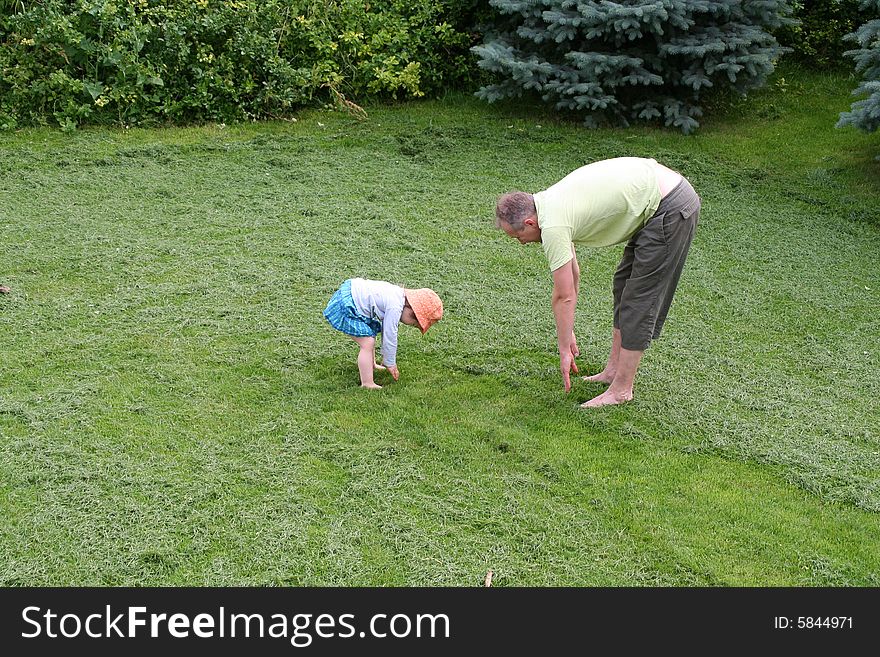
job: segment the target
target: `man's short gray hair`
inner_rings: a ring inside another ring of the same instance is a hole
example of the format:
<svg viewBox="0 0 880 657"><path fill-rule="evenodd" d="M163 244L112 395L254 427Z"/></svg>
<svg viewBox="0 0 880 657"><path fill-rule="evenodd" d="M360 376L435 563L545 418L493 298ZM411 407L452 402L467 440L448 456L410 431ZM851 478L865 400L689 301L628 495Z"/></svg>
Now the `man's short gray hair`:
<svg viewBox="0 0 880 657"><path fill-rule="evenodd" d="M520 191L512 191L499 196L496 205L496 227L501 227L502 221L518 232L523 229L525 220L537 216L536 208L533 195Z"/></svg>

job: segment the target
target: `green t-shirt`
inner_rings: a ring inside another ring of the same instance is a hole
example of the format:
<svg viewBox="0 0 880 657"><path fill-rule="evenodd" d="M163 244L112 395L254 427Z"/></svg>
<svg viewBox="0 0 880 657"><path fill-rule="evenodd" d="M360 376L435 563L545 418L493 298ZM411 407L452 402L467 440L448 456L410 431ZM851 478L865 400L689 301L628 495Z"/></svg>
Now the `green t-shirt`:
<svg viewBox="0 0 880 657"><path fill-rule="evenodd" d="M654 168L655 160L631 157L622 157L595 162L577 169L549 188L534 195L543 248L552 272L572 259L571 243L593 246L607 246L627 241L654 213L662 199Z"/></svg>

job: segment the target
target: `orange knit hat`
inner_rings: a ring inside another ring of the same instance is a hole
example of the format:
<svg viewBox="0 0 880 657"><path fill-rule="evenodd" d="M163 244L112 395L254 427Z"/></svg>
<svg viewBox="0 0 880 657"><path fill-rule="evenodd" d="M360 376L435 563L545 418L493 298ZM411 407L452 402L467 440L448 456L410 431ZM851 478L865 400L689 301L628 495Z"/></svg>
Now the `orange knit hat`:
<svg viewBox="0 0 880 657"><path fill-rule="evenodd" d="M412 308L423 334L436 322L442 318L443 312L443 305L441 300L437 294L432 290L428 288L421 288L417 289L405 289L405 296L411 307Z"/></svg>

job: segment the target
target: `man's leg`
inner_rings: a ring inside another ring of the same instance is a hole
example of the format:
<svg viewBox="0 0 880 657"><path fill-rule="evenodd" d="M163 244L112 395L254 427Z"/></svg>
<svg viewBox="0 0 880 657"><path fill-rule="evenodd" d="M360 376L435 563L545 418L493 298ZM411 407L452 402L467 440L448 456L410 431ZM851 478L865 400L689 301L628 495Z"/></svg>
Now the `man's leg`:
<svg viewBox="0 0 880 657"><path fill-rule="evenodd" d="M616 329L616 336L620 341L616 365L608 390L581 406L587 408L623 403L632 399L634 379L645 350L652 340L659 337L689 249L699 215L700 200L688 182L679 194L671 194L668 200L664 199L654 216L629 243L615 277L615 326L624 327L626 334ZM626 263L630 248L633 248L631 263Z"/></svg>
<svg viewBox="0 0 880 657"><path fill-rule="evenodd" d="M592 375L583 377L583 381L605 383L610 384L614 379L618 369L618 362L621 346L621 336L619 328L614 328L612 334L612 344L608 359L602 372Z"/></svg>
<svg viewBox="0 0 880 657"><path fill-rule="evenodd" d="M631 277L635 258L635 252L636 240L632 238L625 248L622 256L614 275L612 288L613 296L613 321L612 344L604 370L594 375L584 376L583 380L590 382L611 383L616 375L618 364L618 359L621 346L621 333L619 327L621 302L627 281Z"/></svg>
<svg viewBox="0 0 880 657"><path fill-rule="evenodd" d="M616 373L608 389L596 397L581 405L584 409L623 403L632 400L634 380L644 351L635 351L621 348L618 356Z"/></svg>

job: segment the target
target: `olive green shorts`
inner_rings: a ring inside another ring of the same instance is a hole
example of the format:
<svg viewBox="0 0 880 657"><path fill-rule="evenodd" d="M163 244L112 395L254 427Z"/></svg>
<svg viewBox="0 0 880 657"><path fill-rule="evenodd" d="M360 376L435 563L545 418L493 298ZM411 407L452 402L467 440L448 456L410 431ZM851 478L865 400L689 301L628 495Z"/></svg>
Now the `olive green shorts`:
<svg viewBox="0 0 880 657"><path fill-rule="evenodd" d="M642 352L660 335L694 235L701 207L701 199L687 180L683 180L662 199L655 213L627 244L613 280L614 310L614 327L621 331L621 347Z"/></svg>

